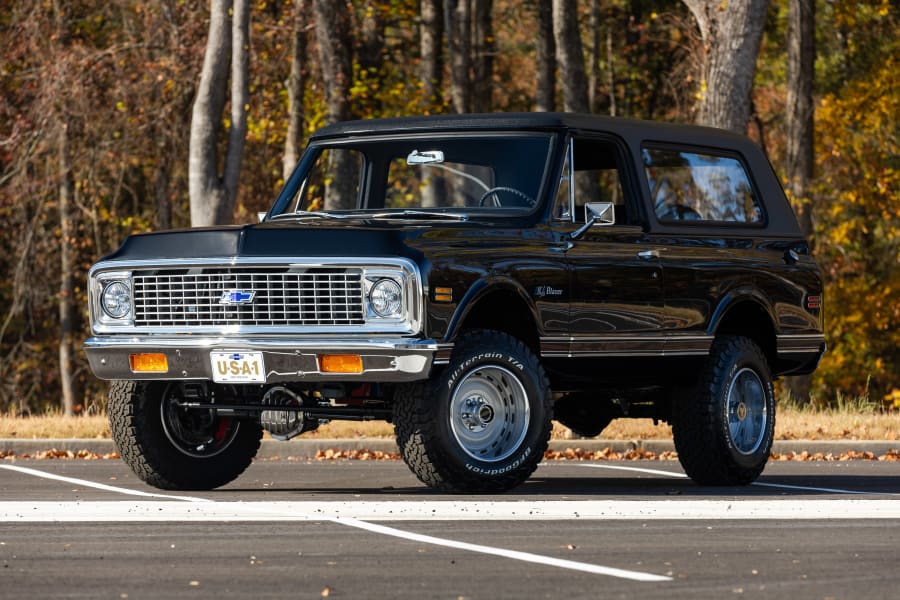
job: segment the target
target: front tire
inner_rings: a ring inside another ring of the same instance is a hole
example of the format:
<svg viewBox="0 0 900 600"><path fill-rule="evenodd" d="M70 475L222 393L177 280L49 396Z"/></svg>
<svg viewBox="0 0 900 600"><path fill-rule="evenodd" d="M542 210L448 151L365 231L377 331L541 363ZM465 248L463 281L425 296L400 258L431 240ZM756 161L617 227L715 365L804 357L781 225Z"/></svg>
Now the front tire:
<svg viewBox="0 0 900 600"><path fill-rule="evenodd" d="M112 435L121 457L143 481L157 488L172 490L208 490L224 485L237 477L248 467L259 448L262 431L256 423L216 415L210 411L178 408L177 403L181 398L180 383L174 382L113 381L110 387L108 410Z"/></svg>
<svg viewBox="0 0 900 600"><path fill-rule="evenodd" d="M436 489L451 492L502 492L519 485L533 473L546 451L551 429L552 401L547 377L537 357L520 341L503 332L480 330L465 334L457 343L449 365L434 382L400 385L395 391L395 429L398 445L405 462L422 482Z"/></svg>
<svg viewBox="0 0 900 600"><path fill-rule="evenodd" d="M772 378L765 355L758 345L748 338L737 336L721 336L715 340L694 394L686 395L677 401L673 423L673 435L680 462L688 475L698 484L715 486L734 485L746 485L756 480L763 470L768 460L774 439L775 405Z"/></svg>

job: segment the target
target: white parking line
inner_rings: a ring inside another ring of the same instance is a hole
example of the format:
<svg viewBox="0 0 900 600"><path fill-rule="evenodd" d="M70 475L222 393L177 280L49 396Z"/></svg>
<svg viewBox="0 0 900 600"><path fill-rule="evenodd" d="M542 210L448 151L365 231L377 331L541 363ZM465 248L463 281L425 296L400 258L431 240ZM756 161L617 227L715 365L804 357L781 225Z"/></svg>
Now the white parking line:
<svg viewBox="0 0 900 600"><path fill-rule="evenodd" d="M59 475L35 469L13 465L4 465L0 464L0 468L50 480L54 480L90 488L122 494L153 498L159 498L192 502L213 502L211 500L189 496L182 496L147 492L118 487L86 480Z"/></svg>
<svg viewBox="0 0 900 600"><path fill-rule="evenodd" d="M853 495L900 496L900 494L888 492L852 490L833 488L828 488L808 486L801 486L757 481L750 485L760 487L766 487L802 491L811 491L823 493ZM558 467L567 466L627 471L683 479L689 478L685 473L662 470L614 465L590 463L566 462L552 465L546 464L541 466L554 466Z"/></svg>
<svg viewBox="0 0 900 600"><path fill-rule="evenodd" d="M292 516L296 520L310 520L327 521L375 533L405 540L506 558L526 562L642 582L661 582L672 581L671 577L574 561L536 554L457 541L409 532L341 515L299 511ZM0 464L0 468L25 474L123 494L155 497L190 502L193 509L199 512L211 506L226 504L207 499L188 496L174 496L141 492L75 478L59 476L34 469ZM19 522L25 520L28 513L33 514L41 510L37 503L25 503L18 511L13 511L8 520ZM276 516L258 508L252 503L228 503L243 505L241 510L272 519ZM179 504L165 501L157 508L164 511ZM321 510L323 503L312 503ZM59 510L59 503L51 503ZM83 504L74 501L73 505Z"/></svg>
<svg viewBox="0 0 900 600"><path fill-rule="evenodd" d="M834 499L828 500L671 500L582 501L376 501L342 501L206 502L198 503L158 501L31 501L0 502L0 522L160 522L329 521L345 523L354 520L389 522L406 521L538 521L681 520L809 520L813 514L816 521L827 520L900 519L900 502L893 500Z"/></svg>

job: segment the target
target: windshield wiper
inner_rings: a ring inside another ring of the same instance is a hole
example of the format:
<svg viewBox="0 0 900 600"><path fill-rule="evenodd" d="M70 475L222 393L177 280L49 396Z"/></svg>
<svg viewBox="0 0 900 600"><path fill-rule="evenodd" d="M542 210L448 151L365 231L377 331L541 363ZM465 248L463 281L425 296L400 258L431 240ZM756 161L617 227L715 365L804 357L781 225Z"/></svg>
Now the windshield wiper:
<svg viewBox="0 0 900 600"><path fill-rule="evenodd" d="M402 219L424 219L437 218L446 220L463 221L468 221L468 215L450 212L405 209L397 211L386 211L368 214L364 216L369 218Z"/></svg>
<svg viewBox="0 0 900 600"><path fill-rule="evenodd" d="M468 216L463 214L448 212L406 209L400 210L375 212L371 213L363 212L336 213L324 211L298 211L290 213L283 213L272 218L275 219L301 219L316 218L342 220L365 219L429 219L434 218L458 221L468 221Z"/></svg>
<svg viewBox="0 0 900 600"><path fill-rule="evenodd" d="M296 219L319 218L337 218L334 214L321 211L304 211L300 210L300 211L281 213L272 217L272 219Z"/></svg>

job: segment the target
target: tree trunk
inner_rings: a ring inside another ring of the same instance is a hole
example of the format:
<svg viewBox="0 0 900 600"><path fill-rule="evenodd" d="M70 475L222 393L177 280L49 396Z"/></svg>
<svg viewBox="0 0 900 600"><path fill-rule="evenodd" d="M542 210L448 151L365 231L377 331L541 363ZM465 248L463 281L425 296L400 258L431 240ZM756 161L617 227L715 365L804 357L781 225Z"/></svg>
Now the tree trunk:
<svg viewBox="0 0 900 600"><path fill-rule="evenodd" d="M552 0L553 24L556 48L556 56L559 68L562 85L564 104L564 109L568 112L578 112L585 113L589 112L588 96L582 43L577 18L577 0Z"/></svg>
<svg viewBox="0 0 900 600"><path fill-rule="evenodd" d="M68 126L64 124L60 127L58 152L59 162L59 188L58 201L61 240L60 249L60 282L59 305L60 336L59 345L59 364L63 414L67 417L74 416L74 411L76 394L72 363L75 328L74 320L75 312L73 305L74 300L73 263L70 247L73 239L72 217L71 213L74 200L74 185L72 180L71 163L69 153Z"/></svg>
<svg viewBox="0 0 900 600"><path fill-rule="evenodd" d="M420 49L421 59L419 76L422 84L423 107L426 114L437 111L442 103L442 93L441 84L443 77L443 67L442 40L444 32L444 24L441 0L421 0L420 14L421 18L420 37Z"/></svg>
<svg viewBox="0 0 900 600"><path fill-rule="evenodd" d="M172 209L169 194L169 187L171 178L172 166L172 158L168 155L160 157L156 172L154 188L157 210L157 227L164 230L172 227L171 221Z"/></svg>
<svg viewBox="0 0 900 600"><path fill-rule="evenodd" d="M812 206L809 199L810 183L814 174L814 103L813 99L815 48L815 0L789 0L788 55L788 75L786 117L787 138L786 161L787 186L798 210L798 219L803 233L812 243L813 233ZM804 404L810 402L811 375L787 377L785 381L791 395L796 400Z"/></svg>
<svg viewBox="0 0 900 600"><path fill-rule="evenodd" d="M350 89L352 82L352 58L351 53L352 43L350 21L352 6L348 3L331 0L314 0L315 14L317 22L316 31L319 50L319 60L324 80L329 123L351 119L350 98ZM325 192L325 210L354 209L356 198L352 195L356 185L353 175L353 167L346 153L336 151L331 154L329 164L330 177Z"/></svg>
<svg viewBox="0 0 900 600"><path fill-rule="evenodd" d="M377 77L379 71L383 65L384 59L383 53L385 44L385 22L383 10L379 8L380 3L373 0L367 0L363 8L364 14L360 29L359 54L358 59L361 70L368 72L368 77Z"/></svg>
<svg viewBox="0 0 900 600"><path fill-rule="evenodd" d="M423 113L428 114L441 110L443 94L441 84L443 77L443 44L444 24L442 0L421 0L420 9L421 24L420 31L420 68L419 75L422 86L422 95ZM430 177L424 183L422 190L422 206L427 207L436 207L442 205L444 196L443 189Z"/></svg>
<svg viewBox="0 0 900 600"><path fill-rule="evenodd" d="M788 76L786 118L787 137L786 162L786 172L789 188L798 204L800 225L804 234L809 238L813 235L811 208L808 197L810 182L813 176L814 162L814 107L813 96L815 53L815 0L789 0L788 61Z"/></svg>
<svg viewBox="0 0 900 600"><path fill-rule="evenodd" d="M470 81L471 59L471 11L470 0L445 0L445 25L451 65L451 88L450 92L452 108L455 113L460 114L471 112L472 106L472 97Z"/></svg>
<svg viewBox="0 0 900 600"><path fill-rule="evenodd" d="M233 219L247 127L246 107L249 99L248 75L249 67L249 0L233 0L229 3L221 0L210 0L210 28L197 95L193 106L190 139L189 174L189 188L192 226L203 226L230 223ZM229 83L229 70L231 99L230 127L223 173L219 176L217 146L224 129L223 115Z"/></svg>
<svg viewBox="0 0 900 600"><path fill-rule="evenodd" d="M615 82L615 75L614 52L612 29L612 25L610 22L607 27L606 36L606 50L607 72L607 82L609 102L609 116L618 116Z"/></svg>
<svg viewBox="0 0 900 600"><path fill-rule="evenodd" d="M294 17L291 56L291 70L287 84L288 102L288 127L286 135L283 159L283 177L286 181L295 167L300 155L300 146L303 134L304 121L303 116L304 108L305 74L308 42L307 21L307 15L309 8L309 0L295 0L294 7L295 13Z"/></svg>
<svg viewBox="0 0 900 600"><path fill-rule="evenodd" d="M591 0L589 18L590 46L588 66L587 70L588 92L588 105L591 113L597 112L597 101L596 94L598 89L601 51L600 48L600 0Z"/></svg>
<svg viewBox="0 0 900 600"><path fill-rule="evenodd" d="M381 77L385 56L385 11L391 9L383 3L372 0L366 0L362 9L364 13L359 30L359 40L357 61L359 65L360 75L364 82L378 82ZM359 106L356 112L367 116L376 116L382 112L382 103L379 96L366 94L358 98L356 102Z"/></svg>
<svg viewBox="0 0 900 600"><path fill-rule="evenodd" d="M493 0L473 0L472 36L473 40L472 101L472 108L474 112L484 113L492 111L493 81L493 61L495 49L492 16Z"/></svg>
<svg viewBox="0 0 900 600"><path fill-rule="evenodd" d="M694 16L698 24L703 42L703 55L701 59L701 81L700 100L696 119L698 123L741 133L745 133L750 114L750 97L762 33L767 14L768 0L746 0L731 2L719 0L683 0Z"/></svg>
<svg viewBox="0 0 900 600"><path fill-rule="evenodd" d="M317 22L316 31L320 61L325 88L326 102L329 122L348 120L351 114L349 100L352 81L351 31L350 20L353 8L346 3L329 0L314 0L315 14Z"/></svg>
<svg viewBox="0 0 900 600"><path fill-rule="evenodd" d="M556 49L554 36L552 4L546 0L535 0L537 7L538 28L536 45L537 77L536 88L536 110L542 112L552 111L556 110Z"/></svg>

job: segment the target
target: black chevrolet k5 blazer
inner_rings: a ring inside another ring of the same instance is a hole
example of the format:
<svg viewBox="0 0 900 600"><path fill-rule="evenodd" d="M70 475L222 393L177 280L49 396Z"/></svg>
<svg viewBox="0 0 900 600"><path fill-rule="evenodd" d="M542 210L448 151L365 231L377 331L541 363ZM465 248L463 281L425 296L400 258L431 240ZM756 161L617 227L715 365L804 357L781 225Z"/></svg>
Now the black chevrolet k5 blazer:
<svg viewBox="0 0 900 600"><path fill-rule="evenodd" d="M695 482L713 485L748 484L762 472L772 446L775 412L774 377L813 372L824 351L822 278L774 172L758 146L741 136L713 129L582 115L545 113L421 117L339 123L318 130L278 198L258 224L134 235L92 268L89 281L92 337L84 343L93 371L111 382L108 410L119 453L145 482L167 489L209 489L232 481L251 463L263 431L285 441L332 419L392 420L402 456L422 482L444 491L506 491L524 481L541 462L554 418L582 436L596 436L616 417L650 417L671 423L680 462Z"/></svg>

